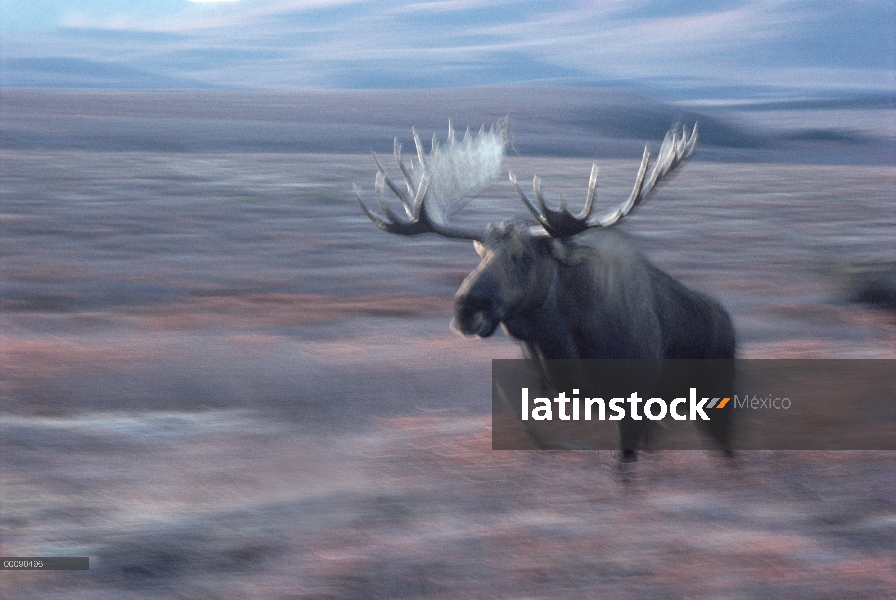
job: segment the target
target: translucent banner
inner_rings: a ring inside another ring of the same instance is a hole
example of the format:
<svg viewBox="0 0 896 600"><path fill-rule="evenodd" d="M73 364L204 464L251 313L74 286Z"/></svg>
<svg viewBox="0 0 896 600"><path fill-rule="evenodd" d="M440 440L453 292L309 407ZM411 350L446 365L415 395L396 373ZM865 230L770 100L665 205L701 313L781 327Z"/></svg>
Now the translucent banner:
<svg viewBox="0 0 896 600"><path fill-rule="evenodd" d="M554 360L536 361L520 360L493 360L493 449L625 449L826 450L896 450L896 360Z"/></svg>

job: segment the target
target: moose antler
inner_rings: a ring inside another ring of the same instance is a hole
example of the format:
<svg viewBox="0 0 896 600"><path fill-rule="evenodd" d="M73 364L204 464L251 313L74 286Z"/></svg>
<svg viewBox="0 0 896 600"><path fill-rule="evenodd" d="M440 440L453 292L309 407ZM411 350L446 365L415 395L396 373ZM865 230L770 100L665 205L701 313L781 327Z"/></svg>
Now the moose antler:
<svg viewBox="0 0 896 600"><path fill-rule="evenodd" d="M570 214L561 195L560 210L553 210L547 207L541 192L541 180L537 176L533 178L533 190L540 207L536 207L519 185L514 174L510 171L509 178L521 199L549 235L556 238L569 237L592 227L609 227L627 215L642 202L659 181L693 153L697 139L697 127L696 122L689 138L684 128L679 132L677 127L669 131L665 137L650 175L645 180L650 156L649 147L645 147L633 190L627 200L591 221L590 217L594 201L598 169L593 163L584 209L577 215Z"/></svg>
<svg viewBox="0 0 896 600"><path fill-rule="evenodd" d="M358 186L354 186L355 195L363 211L374 223L387 232L405 235L413 235L430 232L453 238L483 241L483 234L449 225L447 217L467 203L469 197L485 188L500 172L507 140L507 127L500 121L486 132L483 127L474 139L468 129L461 143L456 140L453 128L449 120L447 149L441 148L434 134L430 155L425 155L418 134L412 130L417 153L418 163L411 162L409 169L402 159L401 146L396 137L394 144L394 157L407 189L402 189L387 176L377 155L372 153L377 169L375 188L384 217L372 212L362 200ZM386 203L383 192L386 185L399 198L408 219L401 218L392 211Z"/></svg>

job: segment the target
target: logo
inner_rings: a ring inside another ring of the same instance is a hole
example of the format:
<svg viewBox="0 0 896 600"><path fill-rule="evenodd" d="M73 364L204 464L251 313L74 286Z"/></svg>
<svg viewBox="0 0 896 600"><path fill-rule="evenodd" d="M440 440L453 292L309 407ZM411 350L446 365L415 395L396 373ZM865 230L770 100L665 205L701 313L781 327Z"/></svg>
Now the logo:
<svg viewBox="0 0 896 600"><path fill-rule="evenodd" d="M525 386L521 391L521 420L553 421L555 413L560 421L599 420L619 421L627 417L636 420L646 419L656 421L664 419L668 416L675 420L711 420L705 410L723 409L731 401L730 397L718 398L703 397L698 401L697 388L690 388L689 398L680 397L668 402L661 398L656 397L645 400L639 397L636 392L627 397L613 397L608 402L601 398L578 398L579 389L572 389L572 397L567 397L565 392L560 392L557 397L551 399L542 397L533 399L530 406L529 389Z"/></svg>

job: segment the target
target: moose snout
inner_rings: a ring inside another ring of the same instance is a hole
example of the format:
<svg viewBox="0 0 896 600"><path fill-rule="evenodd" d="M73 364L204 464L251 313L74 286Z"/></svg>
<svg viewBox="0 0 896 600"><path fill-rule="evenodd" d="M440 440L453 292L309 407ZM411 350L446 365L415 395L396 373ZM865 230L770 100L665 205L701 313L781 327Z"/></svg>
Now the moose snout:
<svg viewBox="0 0 896 600"><path fill-rule="evenodd" d="M464 335L473 335L481 337L488 337L493 333L499 323L493 301L489 296L459 292L455 299L455 314L451 326L454 330Z"/></svg>

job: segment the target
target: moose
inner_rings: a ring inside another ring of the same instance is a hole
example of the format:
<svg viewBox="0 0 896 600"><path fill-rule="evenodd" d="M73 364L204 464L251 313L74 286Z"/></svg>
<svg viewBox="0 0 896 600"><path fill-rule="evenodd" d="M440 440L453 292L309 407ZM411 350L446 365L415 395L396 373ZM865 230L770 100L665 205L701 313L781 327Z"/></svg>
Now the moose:
<svg viewBox="0 0 896 600"><path fill-rule="evenodd" d="M434 136L431 153L426 156L417 133L413 132L418 161L405 165L397 137L394 143L395 161L404 181L403 187L390 180L375 152L376 190L384 217L367 208L356 185L355 194L364 213L384 231L404 235L431 233L454 239L472 240L482 262L465 279L456 293L452 328L463 335L489 337L500 324L509 336L522 342L524 356L537 364L546 384L561 390L552 376L551 359L650 359L658 364L667 359L733 359L737 345L730 316L716 300L688 288L649 262L636 248L629 236L611 227L639 207L661 180L694 153L697 139L696 123L690 133L674 128L668 132L651 169L649 146L645 146L633 189L627 199L603 213L592 216L599 169L593 164L584 205L579 214L572 214L561 196L560 209L549 208L542 194L540 178L533 177L534 203L509 172L509 180L536 223L515 220L489 224L484 231L457 227L448 218L500 173L509 135L506 125L500 122L472 138L468 130L462 141L458 141L450 124L447 142L443 147ZM620 421L621 463L633 462L648 433L645 421ZM730 456L730 411L723 411L705 431ZM399 217L384 200L385 186L398 198L406 216ZM733 368L722 372L722 387L733 385ZM661 384L663 376L659 370L655 376Z"/></svg>

